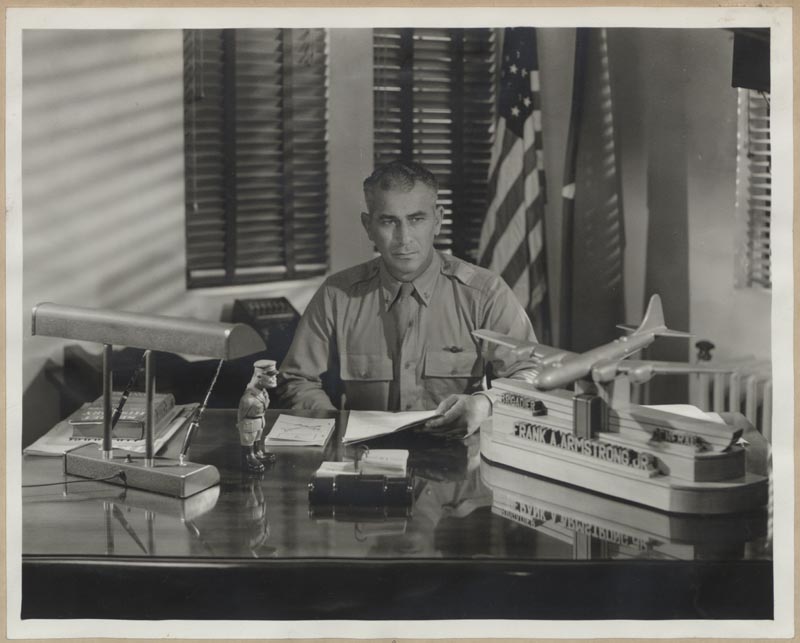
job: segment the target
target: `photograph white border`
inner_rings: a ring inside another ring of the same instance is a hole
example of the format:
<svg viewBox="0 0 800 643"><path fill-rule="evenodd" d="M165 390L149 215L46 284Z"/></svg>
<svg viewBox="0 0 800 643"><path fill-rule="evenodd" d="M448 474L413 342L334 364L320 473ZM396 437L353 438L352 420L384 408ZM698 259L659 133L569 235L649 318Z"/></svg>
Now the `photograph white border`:
<svg viewBox="0 0 800 643"><path fill-rule="evenodd" d="M606 8L598 7L531 9L515 7L486 9L442 8L384 9L349 8L177 9L155 8L129 9L8 9L6 28L6 305L6 401L7 598L8 636L16 638L150 637L241 638L351 637L356 638L443 637L523 637L697 637L761 638L793 636L794 615L794 515L793 438L794 414L793 321L794 317L793 248L793 127L792 10L787 8ZM457 27L534 25L541 27L622 27L697 28L768 27L772 29L771 79L771 115L773 128L782 135L773 137L772 336L774 399L773 423L774 519L774 576L775 618L771 621L405 621L227 622L63 620L20 620L21 592L21 424L22 392L19 374L22 370L22 282L21 97L22 33L25 29L166 29L277 26L360 27L400 25Z"/></svg>

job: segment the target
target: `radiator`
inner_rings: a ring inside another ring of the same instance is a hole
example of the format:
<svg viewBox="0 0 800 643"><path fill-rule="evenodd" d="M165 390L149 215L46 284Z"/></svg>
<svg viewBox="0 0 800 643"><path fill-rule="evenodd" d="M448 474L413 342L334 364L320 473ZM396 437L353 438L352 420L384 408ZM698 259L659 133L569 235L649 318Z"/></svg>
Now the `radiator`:
<svg viewBox="0 0 800 643"><path fill-rule="evenodd" d="M771 363L752 360L742 360L730 365L732 369L728 373L690 375L690 395L692 404L706 411L722 412L727 411L737 411L745 415L767 441L771 443L772 419L772 384ZM773 477L770 473L768 483L767 537L747 545L757 549L752 555L756 557L772 557L773 521ZM728 363L715 364L715 366L727 367Z"/></svg>
<svg viewBox="0 0 800 643"><path fill-rule="evenodd" d="M730 371L724 373L691 375L690 394L692 403L703 410L716 412L737 411L745 415L752 424L771 442L772 416L772 385L771 366L770 362L752 361L742 361L730 364ZM713 364L722 368L727 368L729 364Z"/></svg>

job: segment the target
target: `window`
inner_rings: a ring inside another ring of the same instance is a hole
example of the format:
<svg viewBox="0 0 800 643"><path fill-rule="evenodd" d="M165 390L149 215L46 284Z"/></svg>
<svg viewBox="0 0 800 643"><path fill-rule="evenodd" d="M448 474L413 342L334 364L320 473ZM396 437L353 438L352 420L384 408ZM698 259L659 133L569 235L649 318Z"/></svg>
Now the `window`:
<svg viewBox="0 0 800 643"><path fill-rule="evenodd" d="M739 137L737 167L737 214L741 222L740 229L742 230L737 263L737 286L771 288L771 253L770 249L771 207L771 165L769 96L765 93L747 89L739 89Z"/></svg>
<svg viewBox="0 0 800 643"><path fill-rule="evenodd" d="M374 86L375 162L382 163L399 158L410 158L423 163L436 174L441 186L439 198L445 212L441 233L436 240L437 248L475 262L480 231L487 207L487 189L492 137L495 118L495 35L492 29L393 29L374 29Z"/></svg>
<svg viewBox="0 0 800 643"><path fill-rule="evenodd" d="M326 273L328 263L326 122L327 116L327 69L326 36L324 29L227 29L219 30L189 30L184 33L184 75L187 286L191 288L302 278Z"/></svg>

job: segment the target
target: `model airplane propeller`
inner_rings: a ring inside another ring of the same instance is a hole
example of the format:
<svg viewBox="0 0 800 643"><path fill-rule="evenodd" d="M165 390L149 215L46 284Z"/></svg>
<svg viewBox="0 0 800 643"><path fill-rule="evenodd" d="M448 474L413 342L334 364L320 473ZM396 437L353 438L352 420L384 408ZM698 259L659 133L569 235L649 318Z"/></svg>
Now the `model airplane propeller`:
<svg viewBox="0 0 800 643"><path fill-rule="evenodd" d="M632 360L628 358L652 343L657 336L690 337L688 333L670 330L665 325L660 297L656 294L651 297L644 318L638 327L619 325L630 334L584 352L577 353L537 343L523 342L490 330L475 330L472 334L481 339L504 346L521 355L525 354L538 365L540 371L532 383L541 390L548 390L568 385L576 381L590 376L597 383L610 383L619 375L627 375L632 383L645 383L657 374L673 374L726 372L726 369L683 362Z"/></svg>

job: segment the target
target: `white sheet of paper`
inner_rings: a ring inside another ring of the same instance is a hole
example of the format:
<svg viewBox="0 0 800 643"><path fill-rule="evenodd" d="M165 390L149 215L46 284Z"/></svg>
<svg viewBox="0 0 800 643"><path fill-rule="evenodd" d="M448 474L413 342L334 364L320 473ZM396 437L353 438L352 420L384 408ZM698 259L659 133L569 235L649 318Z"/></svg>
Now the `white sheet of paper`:
<svg viewBox="0 0 800 643"><path fill-rule="evenodd" d="M344 474L349 474L356 475L357 473L354 461L337 462L331 461L326 461L321 464L316 473L317 476L332 476Z"/></svg>
<svg viewBox="0 0 800 643"><path fill-rule="evenodd" d="M391 433L408 424L426 419L437 415L435 410L428 411L393 412L373 411L350 411L346 431L343 442L347 443L379 436Z"/></svg>
<svg viewBox="0 0 800 643"><path fill-rule="evenodd" d="M323 461L315 474L321 477L328 477L346 474L350 475L371 474L379 474L397 476L405 476L407 472L407 464L410 451L402 449L373 449L366 452L358 462L352 460L340 461Z"/></svg>
<svg viewBox="0 0 800 643"><path fill-rule="evenodd" d="M282 446L324 446L334 427L336 421L332 418L314 418L300 417L280 414L265 440L265 445Z"/></svg>

